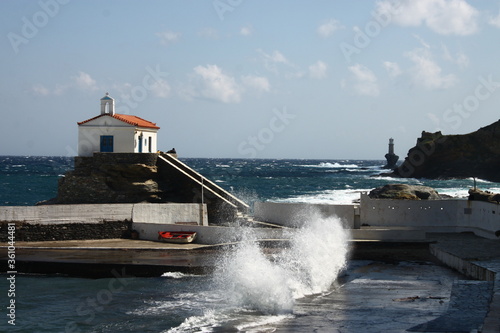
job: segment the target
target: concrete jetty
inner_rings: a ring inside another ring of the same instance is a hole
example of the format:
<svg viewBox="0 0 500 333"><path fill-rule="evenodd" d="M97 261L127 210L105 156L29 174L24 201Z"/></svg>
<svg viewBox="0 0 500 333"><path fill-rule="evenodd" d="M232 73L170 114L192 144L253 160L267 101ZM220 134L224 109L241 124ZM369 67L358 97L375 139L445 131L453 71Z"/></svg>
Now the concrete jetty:
<svg viewBox="0 0 500 333"><path fill-rule="evenodd" d="M351 258L356 259L366 259L384 261L417 260L440 262L477 281L461 281L453 286L448 313L434 322L430 322L421 327L414 327L411 331L422 332L434 329L465 332L500 332L500 242L476 236L470 233L428 233L425 241L412 242L368 240L351 240ZM169 271L204 273L211 271L217 264L218 256L236 243L206 245L193 243L189 244L175 244L144 240L115 239L83 240L32 242L16 242L16 263L17 273L34 273L53 274L58 273L95 278L102 277L135 277L158 276ZM261 240L267 251L273 253L286 246L286 240ZM1 253L2 271L7 272L7 243L0 243Z"/></svg>
<svg viewBox="0 0 500 333"><path fill-rule="evenodd" d="M414 326L411 331L425 332L430 330L452 332L500 332L500 242L498 238L500 211L496 204L463 200L439 200L423 202L416 201L372 200L362 195L360 205L319 205L264 203L256 204L254 218L265 223L256 223L252 229L268 254L275 253L287 245L286 231L299 228L308 221L307 216L313 210L325 218L339 218L351 235L351 258L388 262L407 261L429 261L447 265L475 281L459 280L451 291L449 309L444 316L422 326ZM157 276L170 271L205 273L217 267L219 256L241 241L237 227L207 226L202 204L116 204L106 205L107 211L96 210L99 206L76 205L20 208L6 207L0 210L0 219L6 223L16 223L19 237L15 244L17 273L66 274L72 276L98 277ZM23 241L20 237L27 237L40 230L52 231L45 226L74 231L78 235L87 225L93 228L118 223L108 234L119 234L123 229L139 231L141 240L113 238L103 239ZM172 244L155 241L158 230L189 230L200 233L196 244ZM0 243L1 272L9 271L7 264L8 243ZM54 216L60 217L57 221L51 221Z"/></svg>

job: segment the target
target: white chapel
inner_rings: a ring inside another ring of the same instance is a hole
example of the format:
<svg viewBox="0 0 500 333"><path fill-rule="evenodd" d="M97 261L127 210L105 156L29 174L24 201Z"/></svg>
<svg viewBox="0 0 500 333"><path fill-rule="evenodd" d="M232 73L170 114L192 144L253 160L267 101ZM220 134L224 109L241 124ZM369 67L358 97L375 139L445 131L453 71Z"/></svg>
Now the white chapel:
<svg viewBox="0 0 500 333"><path fill-rule="evenodd" d="M156 124L136 116L120 114L115 113L114 99L107 93L101 100L101 110L100 115L78 123L78 156L92 156L94 152L123 153L152 153L157 151L157 132L159 128Z"/></svg>

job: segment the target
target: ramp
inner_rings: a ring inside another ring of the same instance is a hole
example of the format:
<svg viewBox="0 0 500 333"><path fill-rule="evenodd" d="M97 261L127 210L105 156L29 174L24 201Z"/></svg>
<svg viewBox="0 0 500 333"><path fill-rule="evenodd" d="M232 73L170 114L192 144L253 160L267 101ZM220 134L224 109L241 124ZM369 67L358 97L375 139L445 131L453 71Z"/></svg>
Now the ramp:
<svg viewBox="0 0 500 333"><path fill-rule="evenodd" d="M172 169L187 178L192 182L198 185L201 191L205 192L202 197L206 194L211 194L238 211L242 213L247 213L249 206L245 203L224 189L217 185L176 158L168 154L163 153L158 156L158 164L159 164Z"/></svg>

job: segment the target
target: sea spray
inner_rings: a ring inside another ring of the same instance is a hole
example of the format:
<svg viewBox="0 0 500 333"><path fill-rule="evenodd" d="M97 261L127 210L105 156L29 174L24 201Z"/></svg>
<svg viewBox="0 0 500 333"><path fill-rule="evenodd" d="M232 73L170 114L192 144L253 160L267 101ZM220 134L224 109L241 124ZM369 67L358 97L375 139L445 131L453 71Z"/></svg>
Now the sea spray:
<svg viewBox="0 0 500 333"><path fill-rule="evenodd" d="M221 268L216 273L216 278L219 283L220 289L224 291L226 300L233 306L257 310L267 314L276 314L280 313L291 312L294 303L289 283L287 283L287 273L283 267L273 262L267 258L260 247L251 229L241 228L243 235L243 239L236 247L225 254Z"/></svg>
<svg viewBox="0 0 500 333"><path fill-rule="evenodd" d="M219 286L224 292L226 300L233 306L256 310L266 314L280 314L292 312L295 299L311 294L315 294L327 291L345 266L348 252L348 241L349 235L338 218L330 217L324 217L317 211L308 211L304 216L304 222L302 227L298 229L291 229L288 233L290 244L286 249L271 256L265 254L264 249L260 247L252 230L243 228L240 230L243 240L234 248L225 253L220 268L216 271L215 276Z"/></svg>
<svg viewBox="0 0 500 333"><path fill-rule="evenodd" d="M321 213L316 210L308 209L305 217L303 227L291 234L290 239L291 247L288 255L282 256L283 264L287 271L297 272L295 277L299 282L294 289L294 299L305 295L321 293L328 290L346 264L348 252L348 246L349 234L338 217L324 217Z"/></svg>

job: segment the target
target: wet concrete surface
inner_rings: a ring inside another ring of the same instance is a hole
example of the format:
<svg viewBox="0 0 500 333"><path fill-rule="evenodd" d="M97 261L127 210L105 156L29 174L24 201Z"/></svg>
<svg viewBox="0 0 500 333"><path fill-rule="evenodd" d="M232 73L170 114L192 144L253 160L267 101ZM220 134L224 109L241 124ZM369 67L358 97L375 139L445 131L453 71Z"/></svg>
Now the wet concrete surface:
<svg viewBox="0 0 500 333"><path fill-rule="evenodd" d="M402 332L406 331L423 332L500 332L500 240L489 240L469 234L428 234L428 243L352 242L352 259L364 259L373 260L378 264L369 264L356 268L353 274L341 278L337 291L318 297L310 297L298 302L295 318L272 329L276 332L305 332L314 320L314 327L324 327L315 332ZM33 273L61 273L76 276L97 277L130 275L135 276L158 276L168 271L205 272L217 265L217 258L221 248L227 248L230 244L211 246L199 244L175 244L138 240L111 239L113 240L34 242L16 242L16 268L18 272ZM470 281L447 268L430 254L429 246L435 251L453 255L458 261L488 268L492 281ZM7 272L7 244L0 244L1 271ZM399 265L402 261L418 263L408 265ZM356 270L361 274L368 273L368 278L357 275ZM279 250L279 246L268 251Z"/></svg>
<svg viewBox="0 0 500 333"><path fill-rule="evenodd" d="M416 262L403 262L396 264L377 262L360 262L353 263L359 266L349 270L350 274L339 279L339 286L329 294L307 297L299 301L294 310L295 318L286 320L273 328L275 332L308 332L308 327L316 327L315 332L404 332L410 329L420 332L432 331L431 322L446 316L450 305L450 296L456 280L464 277L444 267L430 263ZM468 325L462 322L461 326L468 329Z"/></svg>

